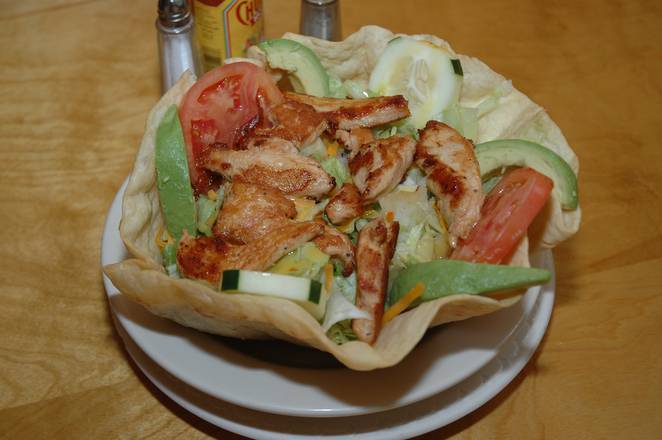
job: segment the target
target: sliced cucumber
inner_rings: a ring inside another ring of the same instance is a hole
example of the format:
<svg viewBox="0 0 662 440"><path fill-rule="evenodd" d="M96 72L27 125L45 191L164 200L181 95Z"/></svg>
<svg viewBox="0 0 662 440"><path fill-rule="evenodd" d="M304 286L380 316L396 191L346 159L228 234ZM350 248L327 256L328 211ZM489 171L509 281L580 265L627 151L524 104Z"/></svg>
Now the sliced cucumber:
<svg viewBox="0 0 662 440"><path fill-rule="evenodd" d="M475 151L480 167L481 175L485 178L489 178L493 172L501 168L512 166L525 166L530 167L552 179L554 183L553 191L559 198L562 208L568 210L575 210L578 205L578 196L577 177L566 161L552 150L534 142L515 139L508 140L498 140L481 143L475 146Z"/></svg>
<svg viewBox="0 0 662 440"><path fill-rule="evenodd" d="M320 282L306 278L263 272L243 270L225 270L223 274L220 286L220 290L224 292L238 292L284 298L295 302L300 305L318 320L324 316L328 295Z"/></svg>
<svg viewBox="0 0 662 440"><path fill-rule="evenodd" d="M379 95L388 96L402 94L407 98L412 115L408 121L416 128L422 128L429 120L439 116L443 110L457 102L461 90L462 80L462 68L459 60L455 59L448 51L429 42L406 37L399 37L389 42L379 59L371 74L369 82L369 89Z"/></svg>

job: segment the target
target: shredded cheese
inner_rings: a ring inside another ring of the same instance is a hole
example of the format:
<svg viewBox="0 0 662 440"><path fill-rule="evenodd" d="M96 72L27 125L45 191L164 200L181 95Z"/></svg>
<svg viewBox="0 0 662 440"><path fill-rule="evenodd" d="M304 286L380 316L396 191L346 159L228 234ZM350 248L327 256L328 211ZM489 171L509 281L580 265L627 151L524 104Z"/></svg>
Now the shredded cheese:
<svg viewBox="0 0 662 440"><path fill-rule="evenodd" d="M329 142L325 145L327 145L327 153L329 157L335 157L337 154L338 144L335 142Z"/></svg>
<svg viewBox="0 0 662 440"><path fill-rule="evenodd" d="M418 282L410 291L388 309L384 314L382 320L382 327L396 316L404 311L411 303L422 295L425 290L424 283Z"/></svg>
<svg viewBox="0 0 662 440"><path fill-rule="evenodd" d="M216 191L210 189L207 193L207 197L211 200L214 201L216 201L217 197L217 195Z"/></svg>
<svg viewBox="0 0 662 440"><path fill-rule="evenodd" d="M394 213L391 211L387 211L386 214L386 220L390 223L394 221Z"/></svg>
<svg viewBox="0 0 662 440"><path fill-rule="evenodd" d="M326 292L331 292L331 290L333 282L333 268L332 264L328 263L329 264L326 264L324 268L325 272L325 288Z"/></svg>
<svg viewBox="0 0 662 440"><path fill-rule="evenodd" d="M442 229L447 230L447 226L443 216L437 203L434 203L433 206L438 218L439 222L440 225Z"/></svg>

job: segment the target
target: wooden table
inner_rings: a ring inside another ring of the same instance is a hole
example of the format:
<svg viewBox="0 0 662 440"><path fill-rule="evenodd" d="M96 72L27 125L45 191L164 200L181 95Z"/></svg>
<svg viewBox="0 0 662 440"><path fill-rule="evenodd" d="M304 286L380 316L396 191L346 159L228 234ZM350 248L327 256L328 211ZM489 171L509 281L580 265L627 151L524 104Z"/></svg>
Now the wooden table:
<svg viewBox="0 0 662 440"><path fill-rule="evenodd" d="M342 8L344 36L369 22L405 33L435 33L451 42L457 51L479 57L549 111L580 157L583 224L579 234L555 250L558 283L555 309L549 331L533 359L511 384L484 407L424 438L659 438L662 433L662 159L662 9L657 1L532 1L486 2L422 0L343 0ZM101 233L106 212L118 188L130 170L148 112L159 96L159 74L154 25L156 1L31 1L5 2L0 9L0 140L0 433L10 438L218 437L237 438L180 409L148 382L128 358L112 326L99 266ZM298 0L264 0L268 37L298 28Z"/></svg>

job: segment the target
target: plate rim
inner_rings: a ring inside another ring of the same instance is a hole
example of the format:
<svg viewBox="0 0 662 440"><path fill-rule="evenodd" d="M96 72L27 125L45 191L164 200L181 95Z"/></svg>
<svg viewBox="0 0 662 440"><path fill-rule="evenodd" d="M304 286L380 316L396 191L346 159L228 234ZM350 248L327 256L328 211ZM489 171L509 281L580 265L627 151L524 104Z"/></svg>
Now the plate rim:
<svg viewBox="0 0 662 440"><path fill-rule="evenodd" d="M218 404L217 399L202 392L173 376L168 378L167 372L138 347L124 330L114 314L113 321L129 355L144 375L165 395L187 411L216 426L234 433L257 439L282 440L307 440L311 439L342 440L349 435L356 440L374 440L407 438L421 435L448 425L476 410L500 393L525 367L538 349L547 329L553 312L556 282L553 259L549 251L544 257L546 265L552 272L552 277L544 287L536 303L535 314L503 345L499 355L488 364L461 383L430 398L389 411L403 412L420 416L417 408L430 402L435 404L437 400L441 402L436 409L423 415L392 427L380 428L380 430L326 435L318 433L313 435L285 433L262 429L253 425L249 425L209 412ZM210 400L208 409L203 408L179 394L167 385L169 379L184 387L184 392L189 391L199 394ZM161 371L166 373L166 381L159 380L137 357L134 348L157 367L157 372ZM234 411L224 411L223 414L236 415L237 411L256 411L222 401L221 404L230 406ZM365 418L351 416L325 418L323 422L341 422L345 419L365 420ZM443 397L451 395L461 396L450 404L445 406ZM265 413L264 417L285 417L295 422L297 417ZM516 338L521 332L525 336L521 339Z"/></svg>
<svg viewBox="0 0 662 440"><path fill-rule="evenodd" d="M444 388L433 389L414 392L412 396L408 398L409 391L404 394L405 398L398 398L394 403L386 405L360 406L350 404L333 408L294 408L284 407L274 404L264 404L222 392L210 392L208 387L189 377L168 361L164 361L161 356L149 347L137 341L131 330L131 324L117 309L111 300L112 296L120 293L104 273L103 281L112 311L120 321L127 332L141 349L164 369L185 383L201 391L214 397L246 408L275 414L306 417L334 417L363 415L392 409L412 404L458 384L487 364L497 356L499 348L508 340L517 329L527 314L522 315L510 331L483 358L479 363L456 375L455 380ZM113 224L118 223L121 216L121 203L128 181L128 176L115 195L105 220L101 252L101 265L109 264L116 261L107 261L108 246L119 245L124 249L124 245L119 235L119 231ZM536 295L535 303L541 291L541 286L537 286L529 290ZM117 212L117 219L112 218L113 212ZM192 328L186 331L198 332ZM116 243L108 242L114 238ZM331 398L337 402L339 399Z"/></svg>

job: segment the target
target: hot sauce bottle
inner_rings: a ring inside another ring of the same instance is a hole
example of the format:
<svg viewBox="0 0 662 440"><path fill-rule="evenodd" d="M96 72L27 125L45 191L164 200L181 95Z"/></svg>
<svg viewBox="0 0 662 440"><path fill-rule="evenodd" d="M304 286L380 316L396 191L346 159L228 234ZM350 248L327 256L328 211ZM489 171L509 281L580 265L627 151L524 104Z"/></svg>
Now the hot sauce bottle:
<svg viewBox="0 0 662 440"><path fill-rule="evenodd" d="M223 60L228 58L245 56L247 48L260 42L263 36L262 0L193 0L196 23L196 32L201 48L205 71L223 64Z"/></svg>

